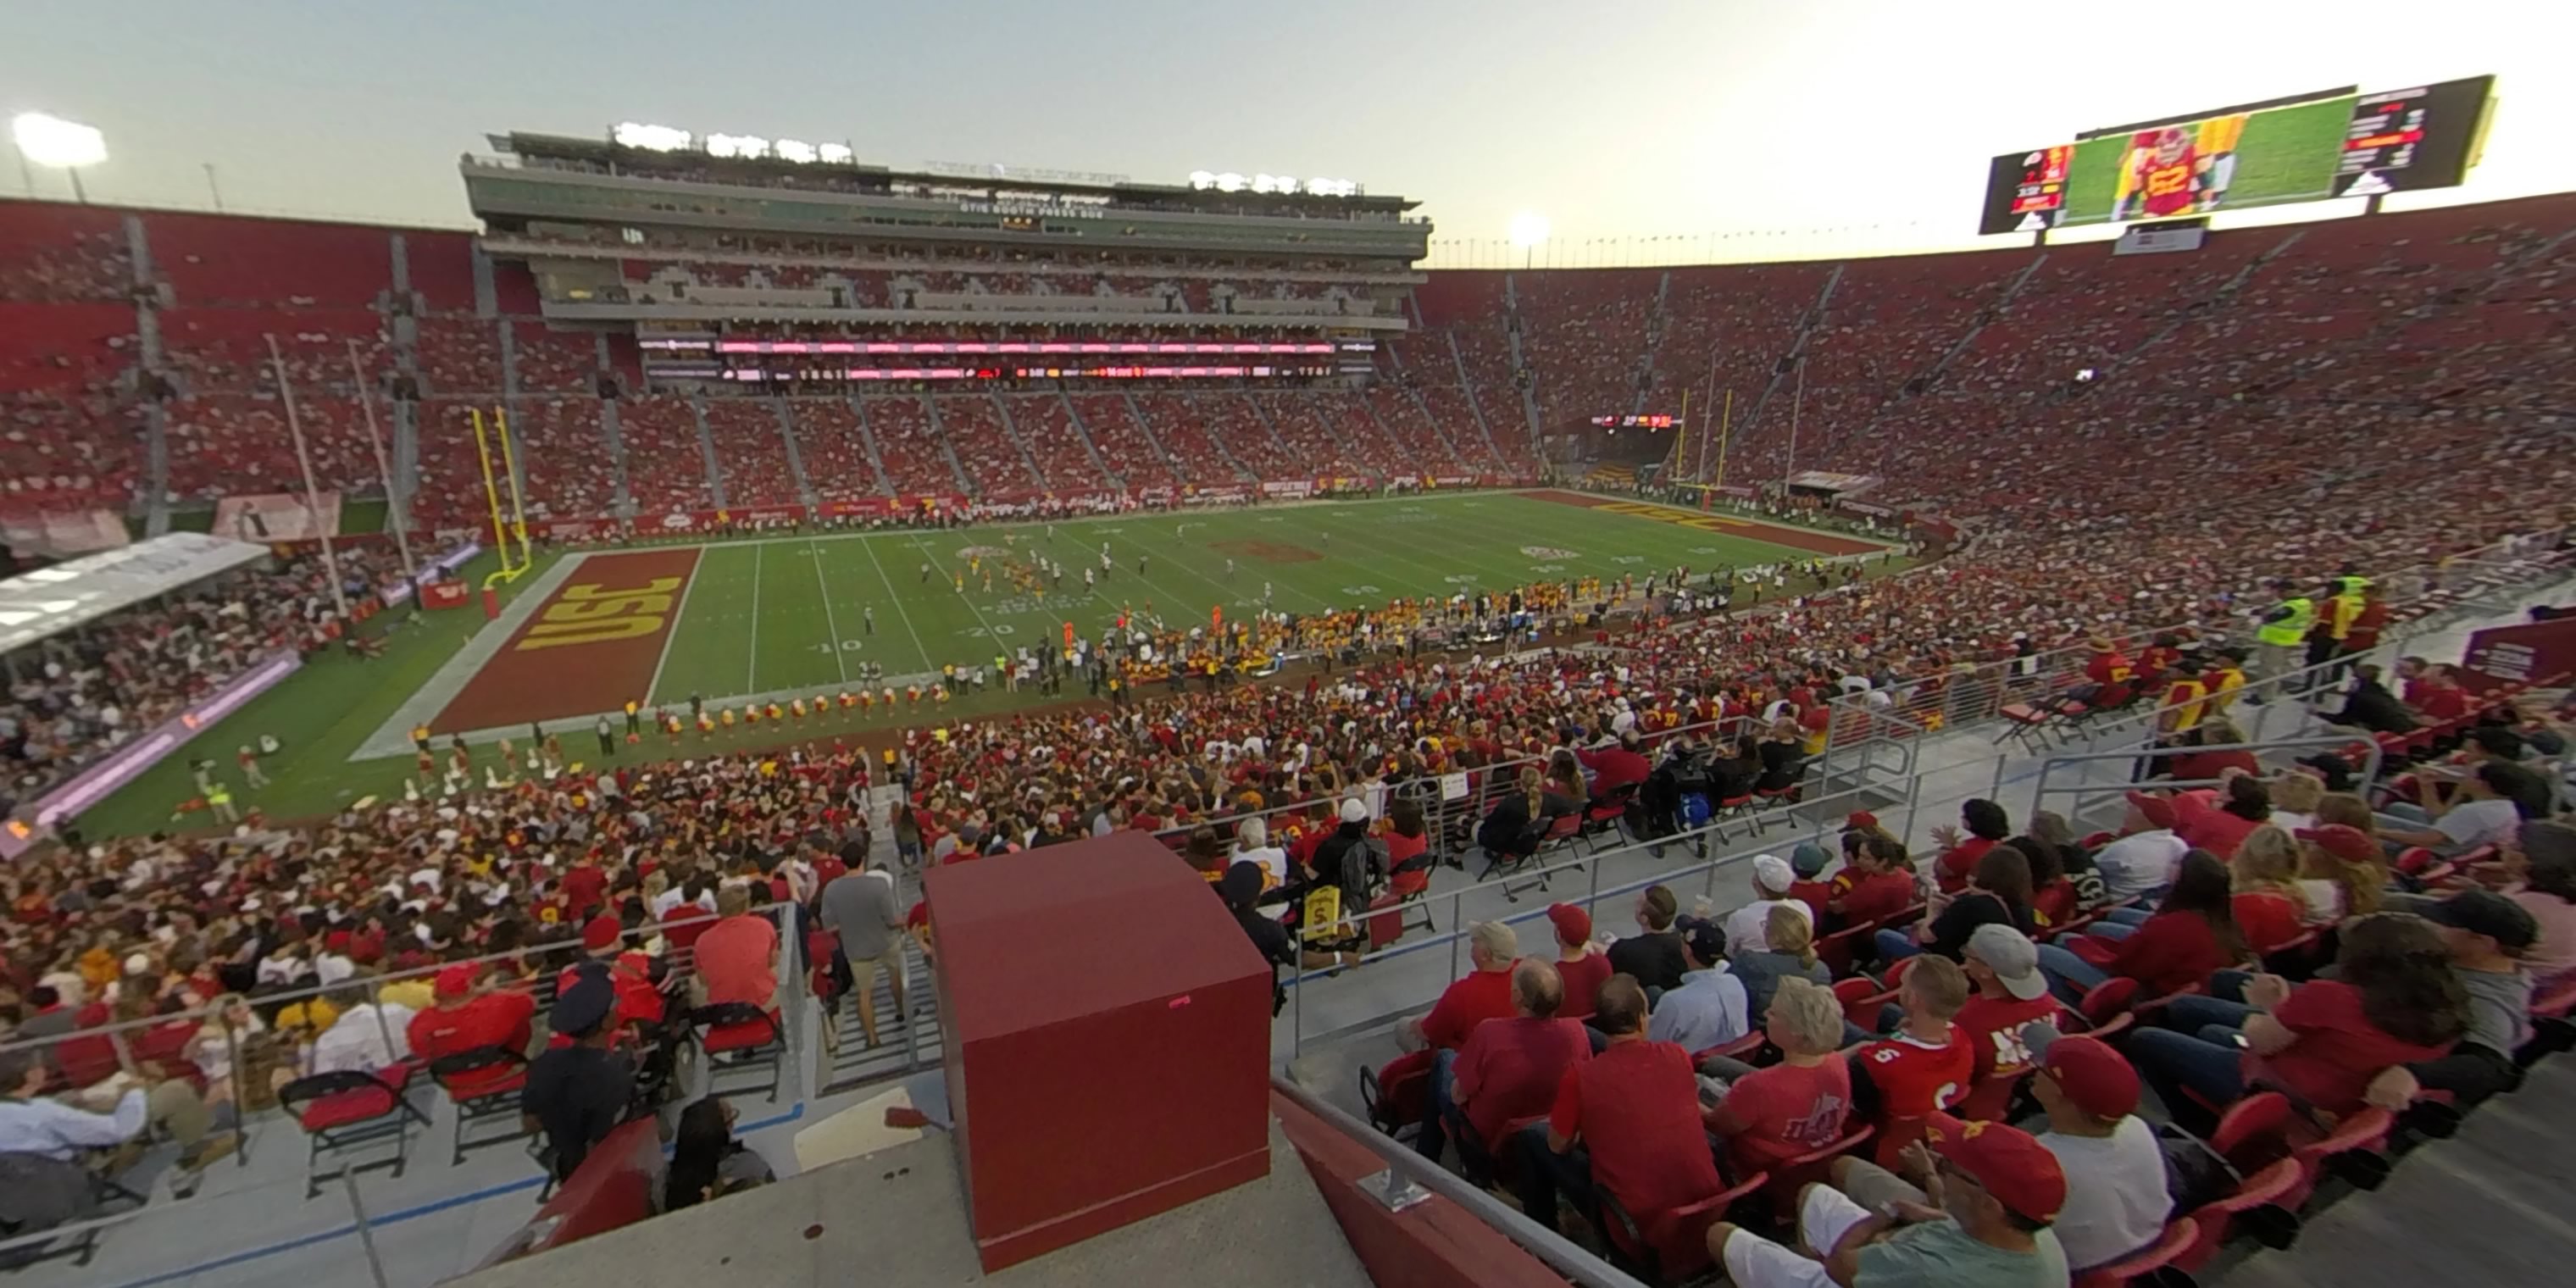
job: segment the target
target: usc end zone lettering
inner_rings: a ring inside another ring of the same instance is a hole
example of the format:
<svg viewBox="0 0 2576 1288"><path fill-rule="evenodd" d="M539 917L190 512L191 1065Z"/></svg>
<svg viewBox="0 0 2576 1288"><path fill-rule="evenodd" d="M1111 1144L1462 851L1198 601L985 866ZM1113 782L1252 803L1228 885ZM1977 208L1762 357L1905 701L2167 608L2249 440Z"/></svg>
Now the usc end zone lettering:
<svg viewBox="0 0 2576 1288"><path fill-rule="evenodd" d="M639 587L615 587L594 583L577 583L566 587L513 647L521 651L628 639L661 631L685 577L661 577Z"/></svg>
<svg viewBox="0 0 2576 1288"><path fill-rule="evenodd" d="M680 600L699 564L699 551L685 548L589 553L476 672L431 724L434 733L495 728L525 728L528 722L578 718L585 728L598 712L615 711L628 702L647 702L662 655L678 626Z"/></svg>

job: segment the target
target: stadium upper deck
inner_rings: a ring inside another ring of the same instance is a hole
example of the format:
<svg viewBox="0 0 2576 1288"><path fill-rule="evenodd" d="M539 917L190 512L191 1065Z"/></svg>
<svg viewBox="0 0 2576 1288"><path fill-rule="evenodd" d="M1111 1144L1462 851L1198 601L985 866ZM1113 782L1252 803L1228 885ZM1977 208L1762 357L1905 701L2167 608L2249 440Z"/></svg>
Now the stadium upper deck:
<svg viewBox="0 0 2576 1288"><path fill-rule="evenodd" d="M1060 326L1110 323L1161 329L1401 331L1405 290L1425 279L1411 268L1427 251L1430 223L1405 215L1416 203L1334 181L1200 174L1185 184L1143 184L1108 175L901 172L848 160L802 160L808 145L713 135L670 148L516 133L489 137L498 156L465 156L460 167L492 257L530 266L548 317L583 322L909 324Z"/></svg>

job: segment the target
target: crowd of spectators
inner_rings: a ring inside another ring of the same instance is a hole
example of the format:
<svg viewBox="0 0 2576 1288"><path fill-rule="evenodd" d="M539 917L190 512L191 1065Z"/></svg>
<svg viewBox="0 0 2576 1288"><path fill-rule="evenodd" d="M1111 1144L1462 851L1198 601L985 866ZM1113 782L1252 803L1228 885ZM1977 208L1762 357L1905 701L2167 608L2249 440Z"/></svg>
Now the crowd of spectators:
<svg viewBox="0 0 2576 1288"><path fill-rule="evenodd" d="M263 658L282 650L310 651L325 647L346 628L334 603L323 561L317 553L242 571L100 619L75 631L40 641L10 655L5 702L0 702L0 816L42 795L99 758L154 729ZM352 613L371 605L378 588L400 581L400 564L391 549L343 548L336 553Z"/></svg>
<svg viewBox="0 0 2576 1288"><path fill-rule="evenodd" d="M946 448L935 437L926 400L913 396L891 395L865 398L862 407L885 477L899 495L954 495L964 490L965 481L961 479Z"/></svg>
<svg viewBox="0 0 2576 1288"><path fill-rule="evenodd" d="M1305 472L1242 395L1217 390L1193 393L1135 391L1125 397L1141 414L1142 422L1168 446L1187 480L1224 485L1245 479L1276 480L1296 478Z"/></svg>
<svg viewBox="0 0 2576 1288"><path fill-rule="evenodd" d="M651 396L624 401L619 408L619 431L622 439L629 493L640 513L652 515L714 508L713 494L706 477L706 461L697 420L690 403L676 396Z"/></svg>
<svg viewBox="0 0 2576 1288"><path fill-rule="evenodd" d="M722 475L727 502L737 507L798 501L803 497L786 446L784 420L774 400L711 400L704 404L705 421Z"/></svg>
<svg viewBox="0 0 2576 1288"><path fill-rule="evenodd" d="M1114 485L1096 466L1084 432L1061 394L1003 397L1002 410L1038 472L1045 492L1068 496L1114 491ZM1148 478L1137 486L1169 480L1158 457L1148 445L1140 456L1122 458L1122 463Z"/></svg>
<svg viewBox="0 0 2576 1288"><path fill-rule="evenodd" d="M1113 395L1060 395L1115 475L1131 489L1177 488L1185 479L1174 471L1175 457L1167 456L1164 444L1134 414L1125 396ZM1221 457L1182 464L1191 479L1223 480L1233 478L1233 470Z"/></svg>
<svg viewBox="0 0 2576 1288"><path fill-rule="evenodd" d="M794 408L799 457L815 496L824 503L853 502L881 496L886 488L869 456L866 435L855 406L843 399L798 400Z"/></svg>
<svg viewBox="0 0 2576 1288"><path fill-rule="evenodd" d="M989 498L1016 497L1044 487L1020 441L1014 437L996 400L984 394L930 398L938 431L976 495Z"/></svg>

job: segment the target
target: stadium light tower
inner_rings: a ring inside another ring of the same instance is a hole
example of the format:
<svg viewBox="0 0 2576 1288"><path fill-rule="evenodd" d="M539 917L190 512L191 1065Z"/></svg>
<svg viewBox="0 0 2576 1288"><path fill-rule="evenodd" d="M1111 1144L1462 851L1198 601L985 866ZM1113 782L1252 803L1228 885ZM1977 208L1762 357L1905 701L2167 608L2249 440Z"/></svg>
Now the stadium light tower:
<svg viewBox="0 0 2576 1288"><path fill-rule="evenodd" d="M11 119L12 137L23 161L67 171L77 200L85 205L86 197L79 174L80 167L105 161L107 154L102 133L97 128L38 112L25 112Z"/></svg>
<svg viewBox="0 0 2576 1288"><path fill-rule="evenodd" d="M1530 268L1536 245L1546 242L1551 234L1551 223L1545 215L1534 212L1524 211L1514 215L1509 222L1507 232L1511 244L1524 250L1524 269Z"/></svg>

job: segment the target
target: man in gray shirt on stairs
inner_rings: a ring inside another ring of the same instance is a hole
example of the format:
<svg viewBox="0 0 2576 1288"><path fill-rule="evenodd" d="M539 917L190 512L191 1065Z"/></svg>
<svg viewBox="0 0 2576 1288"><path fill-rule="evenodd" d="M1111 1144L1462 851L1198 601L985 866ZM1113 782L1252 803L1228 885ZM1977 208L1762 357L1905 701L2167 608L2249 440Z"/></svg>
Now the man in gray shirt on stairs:
<svg viewBox="0 0 2576 1288"><path fill-rule="evenodd" d="M901 945L904 916L897 899L893 874L870 866L867 847L851 843L841 850L848 871L825 886L820 895L822 925L836 932L868 1047L874 1048L880 1042L873 989L880 967L888 971L898 1026L907 1020Z"/></svg>

